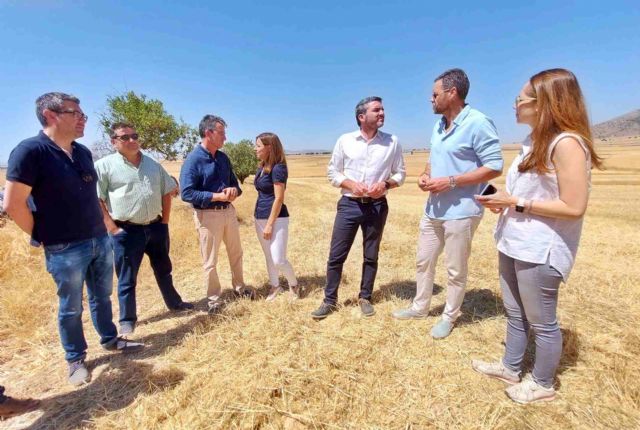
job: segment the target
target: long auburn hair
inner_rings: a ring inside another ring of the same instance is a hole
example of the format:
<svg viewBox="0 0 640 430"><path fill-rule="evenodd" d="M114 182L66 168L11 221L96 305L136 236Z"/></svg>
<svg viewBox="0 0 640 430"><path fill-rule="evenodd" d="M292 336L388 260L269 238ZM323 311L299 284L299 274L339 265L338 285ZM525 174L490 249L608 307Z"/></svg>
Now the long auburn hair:
<svg viewBox="0 0 640 430"><path fill-rule="evenodd" d="M548 148L555 137L564 132L574 133L581 136L590 154L592 166L602 169L603 165L602 158L596 154L592 140L592 135L587 112L583 95L576 77L570 70L557 68L542 71L532 76L529 81L534 94L530 95L536 99L536 120L531 133L532 149L518 166L520 173L532 170L541 173L547 173L551 170L548 164Z"/></svg>
<svg viewBox="0 0 640 430"><path fill-rule="evenodd" d="M265 173L270 173L274 165L278 164L282 164L286 165L286 159L283 146L278 136L274 133L268 132L260 133L256 138L256 143L259 139L264 146L269 147L269 153L267 159L264 161L260 161L259 165Z"/></svg>

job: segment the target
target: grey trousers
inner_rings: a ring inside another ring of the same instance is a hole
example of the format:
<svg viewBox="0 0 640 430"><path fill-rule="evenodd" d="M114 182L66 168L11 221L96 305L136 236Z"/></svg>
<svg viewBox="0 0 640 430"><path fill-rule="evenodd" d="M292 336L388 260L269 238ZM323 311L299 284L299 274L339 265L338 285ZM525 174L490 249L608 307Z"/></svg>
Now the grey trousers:
<svg viewBox="0 0 640 430"><path fill-rule="evenodd" d="M539 384L547 388L552 387L555 373L559 363L562 350L562 336L556 316L559 286L563 276L549 264L535 264L514 259L499 252L499 265L500 281L507 318L506 350L503 359L504 366L519 373L527 345L529 330L533 331L535 338L535 359L532 377Z"/></svg>

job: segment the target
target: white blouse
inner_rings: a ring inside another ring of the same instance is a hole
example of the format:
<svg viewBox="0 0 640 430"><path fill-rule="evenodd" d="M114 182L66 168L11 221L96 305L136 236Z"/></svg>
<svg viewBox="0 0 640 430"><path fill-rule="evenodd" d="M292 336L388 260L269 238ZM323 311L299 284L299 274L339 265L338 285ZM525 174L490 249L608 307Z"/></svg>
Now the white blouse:
<svg viewBox="0 0 640 430"><path fill-rule="evenodd" d="M517 212L511 207L504 210L497 223L494 236L499 251L514 259L537 264L545 264L548 260L550 265L561 273L564 281L566 282L573 266L581 234L583 219L562 219ZM565 137L570 136L578 140L587 157L586 167L588 172L589 190L591 186L591 163L590 154L582 138L574 133L560 133L549 146L547 163L551 171L545 174L528 171L523 173L518 171L518 166L531 149L532 142L529 136L523 143L522 151L514 160L509 169L506 180L506 189L508 193L529 200L540 201L560 199L557 177L551 161L551 155L558 141Z"/></svg>

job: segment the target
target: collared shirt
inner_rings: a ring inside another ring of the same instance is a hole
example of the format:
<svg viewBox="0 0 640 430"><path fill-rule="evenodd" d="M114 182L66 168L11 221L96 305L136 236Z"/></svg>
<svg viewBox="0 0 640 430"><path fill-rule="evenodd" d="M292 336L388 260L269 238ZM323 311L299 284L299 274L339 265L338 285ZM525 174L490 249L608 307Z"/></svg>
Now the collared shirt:
<svg viewBox="0 0 640 430"><path fill-rule="evenodd" d="M496 128L492 120L480 112L466 105L460 113L456 116L450 129L446 132L446 121L444 117L435 125L430 144L431 178L455 176L469 172L483 166L492 170L501 171L503 167L503 161L500 144ZM483 207L475 200L473 196L480 193L486 183L465 186L459 186L451 190L436 194L430 193L424 212L431 219L450 220L483 215Z"/></svg>
<svg viewBox="0 0 640 430"><path fill-rule="evenodd" d="M375 183L385 181L390 179L396 182L398 186L402 185L405 179L405 169L401 146L399 144L396 136L379 131L369 143L359 130L353 132L344 134L338 139L333 151L328 167L328 178L333 186L339 187L345 179L361 182L369 186ZM341 189L342 194L348 196L353 195L349 190Z"/></svg>
<svg viewBox="0 0 640 430"><path fill-rule="evenodd" d="M172 178L160 164L151 158L141 153L140 163L137 167L126 159L122 154L116 152L96 161L95 166L98 177L97 189L98 197L105 202L111 216L114 220L127 221L138 224L144 224L152 221L162 214L162 197L175 189L176 185Z"/></svg>
<svg viewBox="0 0 640 430"><path fill-rule="evenodd" d="M102 236L107 234L96 192L97 175L93 165L91 152L84 146L76 142L71 143L73 160L42 131L37 136L24 140L11 152L8 165L7 180L24 184L32 187L31 192L37 211L33 212L34 222L32 238L46 246L86 240Z"/></svg>
<svg viewBox="0 0 640 430"><path fill-rule="evenodd" d="M211 201L213 193L219 193L224 189L230 187L235 187L238 191L238 196L242 194L237 178L233 171L229 158L225 153L218 150L213 155L201 145L198 145L186 158L182 167L180 175L181 193L182 200L191 204L196 209L207 209L219 206L223 206L227 204L226 202Z"/></svg>

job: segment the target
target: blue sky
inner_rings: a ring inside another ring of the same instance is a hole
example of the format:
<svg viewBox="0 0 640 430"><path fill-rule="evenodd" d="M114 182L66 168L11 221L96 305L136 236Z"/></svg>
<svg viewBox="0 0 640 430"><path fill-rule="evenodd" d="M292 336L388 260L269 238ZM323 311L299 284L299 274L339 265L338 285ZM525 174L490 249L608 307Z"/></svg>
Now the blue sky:
<svg viewBox="0 0 640 430"><path fill-rule="evenodd" d="M404 148L425 147L436 119L428 101L433 78L450 67L463 67L472 81L468 102L494 119L504 143L522 140L528 129L514 124L512 102L524 82L533 74L549 67L565 67L575 72L582 85L594 124L640 107L640 48L640 4L636 1L471 2L383 1L333 1L313 2L283 1L181 2L131 1L0 1L0 85L5 99L0 106L0 163L5 163L12 148L21 140L36 133L40 127L34 113L34 100L45 91L65 91L80 97L82 107L90 117L82 143L89 145L101 138L96 115L104 109L106 97L131 90L163 101L168 112L195 126L206 112L220 115L228 121L228 140L235 141L269 130L279 133L287 150L331 148L340 134L356 128L353 111L358 99L370 95L383 96L387 117L384 130L397 134Z"/></svg>

